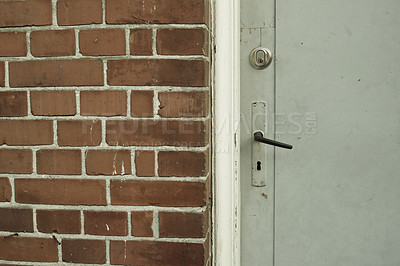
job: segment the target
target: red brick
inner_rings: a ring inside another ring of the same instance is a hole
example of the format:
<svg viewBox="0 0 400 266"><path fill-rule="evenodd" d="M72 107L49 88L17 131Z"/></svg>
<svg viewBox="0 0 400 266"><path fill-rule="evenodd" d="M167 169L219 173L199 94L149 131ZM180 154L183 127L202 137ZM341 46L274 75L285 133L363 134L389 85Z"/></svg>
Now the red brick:
<svg viewBox="0 0 400 266"><path fill-rule="evenodd" d="M167 1L161 0L151 0L147 1L137 0L106 0L106 22L110 24L153 24L157 23L162 24L189 23L205 23L205 5L204 0Z"/></svg>
<svg viewBox="0 0 400 266"><path fill-rule="evenodd" d="M207 56L209 47L208 42L208 31L205 29L159 29L157 32L157 53L165 55L202 55Z"/></svg>
<svg viewBox="0 0 400 266"><path fill-rule="evenodd" d="M81 174L81 154L80 150L38 150L37 153L37 174L69 175L77 175Z"/></svg>
<svg viewBox="0 0 400 266"><path fill-rule="evenodd" d="M154 92L152 91L132 91L131 94L131 115L134 117L153 117L153 102Z"/></svg>
<svg viewBox="0 0 400 266"><path fill-rule="evenodd" d="M131 155L129 150L89 150L86 154L86 171L88 175L122 175L131 174Z"/></svg>
<svg viewBox="0 0 400 266"><path fill-rule="evenodd" d="M37 210L37 227L40 232L48 233L52 233L54 232L60 234L80 234L81 230L80 211L78 210Z"/></svg>
<svg viewBox="0 0 400 266"><path fill-rule="evenodd" d="M0 220L0 231L25 232L33 232L33 213L32 209L20 209L4 208L0 208L0 217L2 217Z"/></svg>
<svg viewBox="0 0 400 266"><path fill-rule="evenodd" d="M0 173L4 173L25 174L32 173L32 151L27 149L0 149Z"/></svg>
<svg viewBox="0 0 400 266"><path fill-rule="evenodd" d="M0 120L0 144L15 145L36 145L53 144L53 128L52 121L34 120Z"/></svg>
<svg viewBox="0 0 400 266"><path fill-rule="evenodd" d="M58 25L71 25L94 24L98 24L102 23L102 0L59 0L57 3L57 9Z"/></svg>
<svg viewBox="0 0 400 266"><path fill-rule="evenodd" d="M84 211L85 219L85 234L94 235L103 235L126 236L128 233L128 220L127 222L128 217L126 212L104 212L88 211Z"/></svg>
<svg viewBox="0 0 400 266"><path fill-rule="evenodd" d="M153 232L152 228L153 220L153 212L151 211L133 211L132 213L131 211L132 229L132 235L138 237L153 237Z"/></svg>
<svg viewBox="0 0 400 266"><path fill-rule="evenodd" d="M155 152L153 151L141 151L137 150L139 151L135 151L135 155L136 175L139 176L154 176L155 174Z"/></svg>
<svg viewBox="0 0 400 266"><path fill-rule="evenodd" d="M70 29L71 30L57 30L37 31L33 31L30 36L31 46L31 51L32 55L40 57L47 56L70 56L75 55L75 35L74 30Z"/></svg>
<svg viewBox="0 0 400 266"><path fill-rule="evenodd" d="M125 40L125 29L100 29L98 30L85 30L79 32L79 41L80 51L82 55L126 55Z"/></svg>
<svg viewBox="0 0 400 266"><path fill-rule="evenodd" d="M208 173L208 158L204 152L178 151L160 151L158 155L158 172L159 176L172 176L187 177L185 176L195 177L206 176Z"/></svg>
<svg viewBox="0 0 400 266"><path fill-rule="evenodd" d="M52 7L51 0L25 0L23 1L0 1L0 27L24 26L39 25L52 25Z"/></svg>
<svg viewBox="0 0 400 266"><path fill-rule="evenodd" d="M80 97L80 101L81 115L106 116L110 116L127 115L127 95L125 91L81 91Z"/></svg>
<svg viewBox="0 0 400 266"><path fill-rule="evenodd" d="M129 59L125 60L112 60L108 61L108 85L135 86L208 86L208 62L201 60L187 60L165 59Z"/></svg>
<svg viewBox="0 0 400 266"><path fill-rule="evenodd" d="M100 144L102 139L101 132L102 132L101 125L101 121L97 120L82 120L80 121L58 121L58 125L57 129L58 133L58 144L61 146L96 146Z"/></svg>
<svg viewBox="0 0 400 266"><path fill-rule="evenodd" d="M11 201L12 191L10 182L8 178L6 177L0 177L0 202L9 202Z"/></svg>
<svg viewBox="0 0 400 266"><path fill-rule="evenodd" d="M0 92L0 116L7 116L12 117L23 116L27 116L27 92L25 91L10 91L8 92Z"/></svg>
<svg viewBox="0 0 400 266"><path fill-rule="evenodd" d="M208 132L206 124L201 121L186 121L164 120L115 120L106 122L107 143L111 145L117 145L128 146L132 145L137 146L205 146L208 142Z"/></svg>
<svg viewBox="0 0 400 266"><path fill-rule="evenodd" d="M209 111L209 103L208 92L159 92L158 96L160 103L159 111L158 114L163 117L204 117L208 115Z"/></svg>
<svg viewBox="0 0 400 266"><path fill-rule="evenodd" d="M93 60L86 59L82 60L67 60L49 61L45 60L35 61L11 62L9 63L10 79L10 87L33 87L40 86L38 87L57 86L79 86L102 85L104 80L103 75L103 64L101 60Z"/></svg>
<svg viewBox="0 0 400 266"><path fill-rule="evenodd" d="M27 54L26 32L3 32L1 33L0 34L0 56L6 56L10 57L17 56L26 56Z"/></svg>
<svg viewBox="0 0 400 266"><path fill-rule="evenodd" d="M123 180L111 180L111 201L113 205L163 206L172 206L176 207L183 206L194 207L205 206L207 194L205 183L195 182L160 181Z"/></svg>
<svg viewBox="0 0 400 266"><path fill-rule="evenodd" d="M111 241L110 246L110 252L111 264L128 265L173 265L198 266L205 265L204 261L205 255L203 244L186 243L182 243L147 241Z"/></svg>
<svg viewBox="0 0 400 266"><path fill-rule="evenodd" d="M15 190L16 202L20 203L35 204L47 204L70 205L106 205L106 185L105 180L98 180L52 179L15 179Z"/></svg>
<svg viewBox="0 0 400 266"><path fill-rule="evenodd" d="M4 87L5 85L5 64L4 62L0 62L0 87Z"/></svg>
<svg viewBox="0 0 400 266"><path fill-rule="evenodd" d="M159 212L159 229L160 237L179 238L204 238L208 229L204 213L188 213L166 212Z"/></svg>
<svg viewBox="0 0 400 266"><path fill-rule="evenodd" d="M0 264L0 266L15 266L15 264ZM16 264L18 265L22 266L20 265L25 266L34 266L30 264L22 264L18 263L20 264Z"/></svg>
<svg viewBox="0 0 400 266"><path fill-rule="evenodd" d="M54 239L50 238L39 238L17 237L12 237L6 238L0 237L0 259L4 260L13 261L23 261L46 262L58 262L58 252L57 243Z"/></svg>
<svg viewBox="0 0 400 266"><path fill-rule="evenodd" d="M95 240L73 239L62 239L62 259L64 262L79 263L83 263L104 264L106 261L106 245L104 240Z"/></svg>
<svg viewBox="0 0 400 266"><path fill-rule="evenodd" d="M152 45L153 45L152 34L152 30L150 29L134 29L130 31L130 40L129 38L130 46L130 51L131 55L151 55L153 54L153 50Z"/></svg>
<svg viewBox="0 0 400 266"><path fill-rule="evenodd" d="M30 95L31 99L31 109L33 115L39 115L46 116L44 115L57 116L61 116L76 115L76 97L74 91L31 91Z"/></svg>

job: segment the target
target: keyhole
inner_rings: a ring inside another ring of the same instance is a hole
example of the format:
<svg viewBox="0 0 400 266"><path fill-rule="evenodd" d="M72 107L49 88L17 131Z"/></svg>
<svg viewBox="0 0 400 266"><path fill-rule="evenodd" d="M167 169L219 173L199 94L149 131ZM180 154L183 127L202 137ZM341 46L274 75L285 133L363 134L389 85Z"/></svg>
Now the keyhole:
<svg viewBox="0 0 400 266"><path fill-rule="evenodd" d="M264 61L263 58L259 58L258 61L261 65Z"/></svg>
<svg viewBox="0 0 400 266"><path fill-rule="evenodd" d="M257 170L260 171L261 169L261 162L259 161L257 161Z"/></svg>

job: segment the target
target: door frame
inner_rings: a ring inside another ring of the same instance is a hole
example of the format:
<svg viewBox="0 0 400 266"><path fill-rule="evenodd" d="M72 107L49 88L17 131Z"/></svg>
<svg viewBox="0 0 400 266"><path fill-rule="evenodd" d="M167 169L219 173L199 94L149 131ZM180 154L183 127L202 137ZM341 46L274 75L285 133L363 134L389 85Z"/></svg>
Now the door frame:
<svg viewBox="0 0 400 266"><path fill-rule="evenodd" d="M240 265L240 139L240 0L218 0L213 3L214 14L213 25L213 55L215 59L212 72L213 80L212 101L213 137L212 143L213 155L213 222L212 226L213 234L213 265L232 266Z"/></svg>

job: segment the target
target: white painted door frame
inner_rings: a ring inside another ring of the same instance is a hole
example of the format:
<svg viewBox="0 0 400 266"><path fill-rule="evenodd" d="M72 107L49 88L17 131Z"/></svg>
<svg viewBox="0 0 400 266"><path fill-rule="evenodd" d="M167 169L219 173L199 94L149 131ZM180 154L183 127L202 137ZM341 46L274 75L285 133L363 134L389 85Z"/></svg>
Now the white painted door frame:
<svg viewBox="0 0 400 266"><path fill-rule="evenodd" d="M240 151L240 79L240 0L216 0L214 4L215 12L214 28L215 46L214 55L215 61L214 68L213 111L213 150L214 162L213 181L214 205L213 234L213 265L230 266L240 265L240 173L239 165Z"/></svg>

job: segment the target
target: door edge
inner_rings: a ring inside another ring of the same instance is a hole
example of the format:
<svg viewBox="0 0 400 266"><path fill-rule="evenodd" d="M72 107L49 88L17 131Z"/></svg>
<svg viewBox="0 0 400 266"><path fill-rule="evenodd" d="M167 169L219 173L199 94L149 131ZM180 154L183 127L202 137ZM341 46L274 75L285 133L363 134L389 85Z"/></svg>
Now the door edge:
<svg viewBox="0 0 400 266"><path fill-rule="evenodd" d="M214 13L213 28L215 42L213 46L214 59L215 57L213 76L214 81L213 98L213 139L212 144L214 161L213 174L213 213L213 265L240 265L240 148L240 33L240 0L220 0L213 3Z"/></svg>

